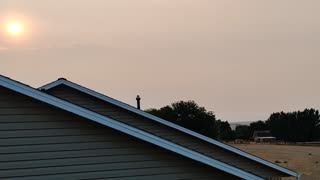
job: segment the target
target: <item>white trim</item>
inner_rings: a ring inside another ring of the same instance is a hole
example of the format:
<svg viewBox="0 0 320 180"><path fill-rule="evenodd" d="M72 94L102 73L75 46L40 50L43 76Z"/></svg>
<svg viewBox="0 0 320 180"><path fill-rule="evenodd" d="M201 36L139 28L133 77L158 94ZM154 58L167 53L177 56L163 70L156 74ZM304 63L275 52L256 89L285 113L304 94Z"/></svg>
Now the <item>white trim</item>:
<svg viewBox="0 0 320 180"><path fill-rule="evenodd" d="M206 156L202 154L192 150L186 148L182 146L161 138L151 134L117 121L86 109L75 105L52 96L27 86L20 83L4 77L0 76L0 86L3 86L17 92L38 100L59 108L104 125L127 134L148 142L156 145L191 159L195 160L231 174L244 179L253 179L262 180L263 178L257 176L222 162Z"/></svg>
<svg viewBox="0 0 320 180"><path fill-rule="evenodd" d="M285 168L272 163L258 157L250 154L228 145L207 137L205 136L185 128L165 120L145 112L134 107L112 98L87 88L66 80L64 79L58 79L58 80L38 88L38 89L42 89L47 90L57 86L63 84L80 91L100 99L117 106L145 117L158 122L188 134L213 144L230 151L245 157L254 161L258 162L267 166L275 169L292 176L298 177L300 174L297 173Z"/></svg>

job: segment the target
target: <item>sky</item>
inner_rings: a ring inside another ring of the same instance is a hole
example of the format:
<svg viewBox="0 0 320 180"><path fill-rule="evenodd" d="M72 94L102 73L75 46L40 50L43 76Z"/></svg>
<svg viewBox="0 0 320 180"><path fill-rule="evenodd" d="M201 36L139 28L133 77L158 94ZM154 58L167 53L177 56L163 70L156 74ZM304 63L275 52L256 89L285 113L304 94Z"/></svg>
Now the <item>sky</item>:
<svg viewBox="0 0 320 180"><path fill-rule="evenodd" d="M0 0L0 74L4 75L34 87L38 87L62 77L132 105L136 105L135 98L138 93L141 97L142 109L159 108L180 100L192 100L216 114L217 118L231 122L244 121L266 120L272 112L302 110L306 108L320 109L320 1L316 0L301 1L297 0L182 0L70 0L59 1L53 0ZM24 32L16 37L10 37L4 27L7 21L18 20L24 24Z"/></svg>

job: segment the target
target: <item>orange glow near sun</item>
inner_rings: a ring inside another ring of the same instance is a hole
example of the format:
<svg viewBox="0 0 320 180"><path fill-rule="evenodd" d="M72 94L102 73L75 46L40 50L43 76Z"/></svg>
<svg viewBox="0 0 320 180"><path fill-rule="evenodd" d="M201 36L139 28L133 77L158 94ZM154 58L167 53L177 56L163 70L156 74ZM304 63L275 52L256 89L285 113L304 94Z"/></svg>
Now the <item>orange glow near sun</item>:
<svg viewBox="0 0 320 180"><path fill-rule="evenodd" d="M18 36L22 34L24 30L24 27L22 23L17 21L13 21L8 23L7 22L6 29L8 33L9 34L13 36Z"/></svg>

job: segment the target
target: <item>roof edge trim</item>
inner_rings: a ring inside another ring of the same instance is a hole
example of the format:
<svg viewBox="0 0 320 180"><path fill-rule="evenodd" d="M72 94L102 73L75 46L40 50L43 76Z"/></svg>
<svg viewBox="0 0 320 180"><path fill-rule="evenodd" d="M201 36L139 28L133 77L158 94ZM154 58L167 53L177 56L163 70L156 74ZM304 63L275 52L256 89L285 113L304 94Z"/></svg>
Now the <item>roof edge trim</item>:
<svg viewBox="0 0 320 180"><path fill-rule="evenodd" d="M194 151L182 146L161 138L146 132L130 126L86 109L50 95L27 86L21 83L2 76L0 76L0 86L2 86L17 92L38 100L72 113L101 124L129 135L153 144L186 157L210 166L244 179L254 179L261 180L264 179L255 175L232 166Z"/></svg>
<svg viewBox="0 0 320 180"><path fill-rule="evenodd" d="M123 108L132 112L153 120L183 132L203 140L240 155L275 169L292 176L299 177L300 177L300 174L285 168L277 165L265 160L236 148L228 145L207 137L203 135L185 128L165 120L145 112L136 108L132 106L102 94L87 88L72 82L64 79L59 79L57 80L52 82L46 85L40 87L37 89L44 90L48 90L55 87L60 85L63 84L78 90L84 93L86 93L100 99L108 102L119 107Z"/></svg>

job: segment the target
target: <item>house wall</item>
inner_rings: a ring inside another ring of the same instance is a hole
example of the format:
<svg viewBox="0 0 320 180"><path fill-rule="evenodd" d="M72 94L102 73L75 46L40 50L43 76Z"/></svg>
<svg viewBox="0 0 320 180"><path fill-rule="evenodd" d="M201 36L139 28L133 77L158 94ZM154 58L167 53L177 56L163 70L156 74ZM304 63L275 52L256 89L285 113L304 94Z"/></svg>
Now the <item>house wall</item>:
<svg viewBox="0 0 320 180"><path fill-rule="evenodd" d="M213 158L221 161L262 177L268 178L273 177L283 177L287 175L278 171L256 162L246 158L234 153L221 148L217 146L204 141L198 139L192 136L159 123L121 108L89 95L76 90L64 85L60 85L48 90L47 93L48 93L76 104L96 112L117 120L135 127L163 138L201 153Z"/></svg>
<svg viewBox="0 0 320 180"><path fill-rule="evenodd" d="M161 148L91 121L12 91L0 86L0 179L30 179L34 180L41 179L104 179L108 178L117 179L239 179L226 173Z"/></svg>

